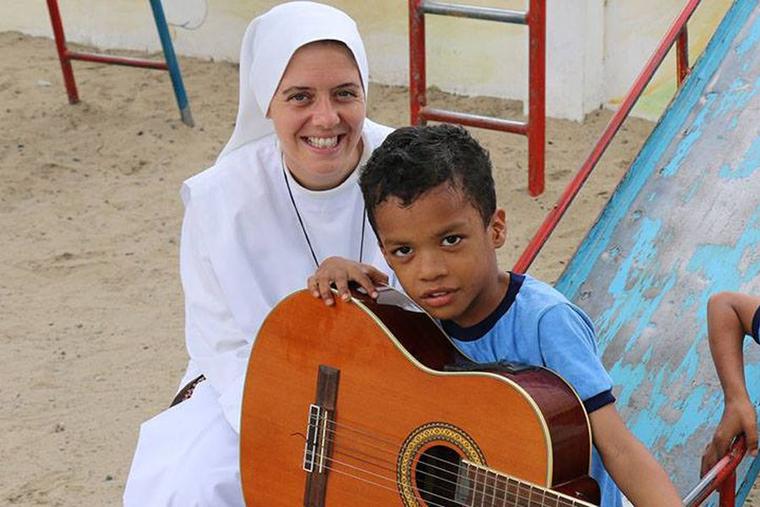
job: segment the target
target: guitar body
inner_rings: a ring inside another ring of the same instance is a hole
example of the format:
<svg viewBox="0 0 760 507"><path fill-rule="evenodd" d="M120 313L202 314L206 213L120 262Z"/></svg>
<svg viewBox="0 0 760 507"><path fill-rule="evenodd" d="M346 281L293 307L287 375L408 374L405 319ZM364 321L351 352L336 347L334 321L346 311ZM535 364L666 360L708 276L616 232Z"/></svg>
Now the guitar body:
<svg viewBox="0 0 760 507"><path fill-rule="evenodd" d="M410 310L413 303L393 289L382 290L377 302L355 292L352 300L329 307L303 290L282 301L267 317L254 344L246 379L241 422L241 477L246 504L252 507L301 506L392 506L517 505L518 495L539 495L543 487L570 497L598 503L598 487L588 476L592 446L587 416L574 391L561 378L542 368L507 370L491 366L487 371L444 371L450 365L468 363L428 315ZM589 505L580 503L545 503L549 505ZM492 503L475 503L490 498Z"/></svg>

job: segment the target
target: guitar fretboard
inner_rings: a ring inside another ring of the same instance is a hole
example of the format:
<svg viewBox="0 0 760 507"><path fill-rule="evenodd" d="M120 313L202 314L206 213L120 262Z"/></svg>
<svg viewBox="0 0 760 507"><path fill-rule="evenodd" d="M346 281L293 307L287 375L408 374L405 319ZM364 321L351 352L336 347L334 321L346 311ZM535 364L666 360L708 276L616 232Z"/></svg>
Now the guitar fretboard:
<svg viewBox="0 0 760 507"><path fill-rule="evenodd" d="M458 477L456 499L463 505L475 507L596 507L591 504L556 491L508 476L491 469L466 461L462 460Z"/></svg>

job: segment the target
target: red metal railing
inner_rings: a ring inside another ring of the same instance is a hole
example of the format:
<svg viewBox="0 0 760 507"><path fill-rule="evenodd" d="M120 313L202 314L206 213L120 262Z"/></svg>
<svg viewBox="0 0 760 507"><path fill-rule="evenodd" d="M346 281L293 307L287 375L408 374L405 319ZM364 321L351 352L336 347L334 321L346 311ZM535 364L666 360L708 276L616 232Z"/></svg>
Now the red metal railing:
<svg viewBox="0 0 760 507"><path fill-rule="evenodd" d="M688 52L688 32L685 24L684 27L679 34L677 41L676 63L677 67L677 81L679 88L689 73L690 70Z"/></svg>
<svg viewBox="0 0 760 507"><path fill-rule="evenodd" d="M630 112L654 74L677 39L678 39L677 60L679 85L688 73L687 30L686 24L701 0L690 0L675 20L635 81L617 112L615 113L596 144L576 175L569 183L559 199L547 216L513 268L516 272L523 272L529 267L568 208L609 145L612 139Z"/></svg>
<svg viewBox="0 0 760 507"><path fill-rule="evenodd" d="M531 196L540 195L544 190L545 120L545 74L546 0L530 0L528 12L441 3L429 0L409 0L410 68L410 101L411 123L416 126L427 121L440 121L524 135L528 138L529 151L528 174L528 188ZM529 102L527 122L508 120L431 108L427 106L426 87L425 26L424 18L426 13L527 25L529 30Z"/></svg>
<svg viewBox="0 0 760 507"><path fill-rule="evenodd" d="M684 499L684 507L696 507L708 498L713 492L718 491L720 496L719 507L735 507L735 496L736 470L746 453L746 442L743 435L734 441L728 453L706 473L697 485Z"/></svg>

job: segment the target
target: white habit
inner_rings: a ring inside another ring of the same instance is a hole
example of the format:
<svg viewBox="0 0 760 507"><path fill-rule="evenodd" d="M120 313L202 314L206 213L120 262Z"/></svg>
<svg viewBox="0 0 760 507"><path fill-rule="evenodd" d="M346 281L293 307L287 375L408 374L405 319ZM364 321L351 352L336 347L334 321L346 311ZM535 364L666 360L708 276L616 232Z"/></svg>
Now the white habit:
<svg viewBox="0 0 760 507"><path fill-rule="evenodd" d="M368 223L364 224L363 201L358 184L358 170L336 188L314 192L299 185L284 168L282 155L270 121L263 116L291 56L300 46L316 40L341 40L353 52L366 91L367 87L367 64L363 46L353 21L338 9L309 2L292 2L278 6L249 24L241 49L239 112L234 133L214 166L186 181L181 189L185 208L180 254L180 267L186 306L186 339L190 362L181 386L202 373L208 380L199 384L191 398L143 423L124 496L125 506L175 505L184 507L196 505L211 506L243 505L239 471L239 427L241 398L248 357L258 329L271 308L289 293L303 288L316 267L285 182L287 176L295 204L319 262L332 255L357 260L363 250L362 261L391 274L378 248L377 241ZM363 163L391 130L365 119L363 130Z"/></svg>

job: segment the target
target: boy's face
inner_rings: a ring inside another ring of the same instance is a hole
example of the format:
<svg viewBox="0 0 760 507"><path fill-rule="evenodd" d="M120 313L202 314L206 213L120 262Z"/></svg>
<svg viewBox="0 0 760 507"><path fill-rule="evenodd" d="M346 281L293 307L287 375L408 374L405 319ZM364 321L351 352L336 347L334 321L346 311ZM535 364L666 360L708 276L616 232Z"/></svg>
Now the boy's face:
<svg viewBox="0 0 760 507"><path fill-rule="evenodd" d="M505 212L498 208L486 227L478 210L468 201L460 190L445 183L423 194L408 207L403 207L399 199L393 196L375 208L375 223L385 258L398 277L407 294L434 317L453 321L462 326L471 326L481 321L497 308L504 295L508 278L497 266L495 249L503 245L506 235Z"/></svg>

